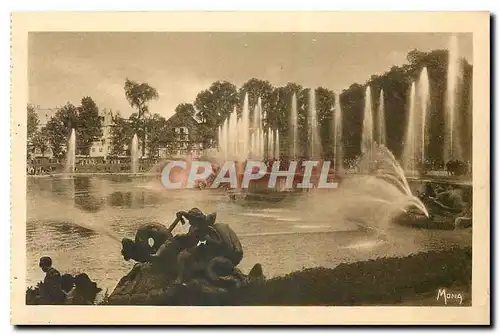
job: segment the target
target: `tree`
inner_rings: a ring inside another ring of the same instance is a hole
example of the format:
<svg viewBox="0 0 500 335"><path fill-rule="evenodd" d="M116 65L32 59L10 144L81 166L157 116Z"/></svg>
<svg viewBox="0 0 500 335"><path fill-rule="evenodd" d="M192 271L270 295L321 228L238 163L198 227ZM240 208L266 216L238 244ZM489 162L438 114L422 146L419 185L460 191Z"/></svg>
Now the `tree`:
<svg viewBox="0 0 500 335"><path fill-rule="evenodd" d="M148 126L147 125L148 134L146 143L150 157L158 157L159 149L165 141L164 140L164 135L166 131L166 119L158 114L155 113L152 117L147 120Z"/></svg>
<svg viewBox="0 0 500 335"><path fill-rule="evenodd" d="M133 130L131 125L129 121L123 118L119 115L115 115L112 120L111 133L111 154L116 156L120 156L124 154L125 148L128 148L131 144L133 136Z"/></svg>
<svg viewBox="0 0 500 335"><path fill-rule="evenodd" d="M147 123L147 120L144 120L144 121L139 118L138 113L132 113L129 117L127 121L129 125L130 129L130 139L132 139L135 133L135 135L137 135L140 149L141 148L146 145L146 140L145 123ZM130 141L128 144L130 145Z"/></svg>
<svg viewBox="0 0 500 335"><path fill-rule="evenodd" d="M234 85L226 81L216 81L208 89L197 94L194 104L197 111L196 117L200 120L202 125L200 128L203 132L202 136L205 140L205 143L213 142L217 133L217 129L238 104L238 91Z"/></svg>
<svg viewBox="0 0 500 335"><path fill-rule="evenodd" d="M140 84L127 78L125 82L124 91L125 89L125 95L130 105L138 110L138 119L142 121L143 125L142 148L142 155L145 156L145 150L146 118L149 112L148 103L153 100L157 100L159 96L157 91L147 83L142 83Z"/></svg>
<svg viewBox="0 0 500 335"><path fill-rule="evenodd" d="M42 156L44 156L48 149L49 149L47 135L47 131L45 127L38 131L33 135L32 142L33 151L39 150Z"/></svg>
<svg viewBox="0 0 500 335"><path fill-rule="evenodd" d="M288 150L293 137L292 129L290 126L290 116L292 108L292 101L294 93L297 97L302 90L302 86L291 82L286 85L287 86L275 88L272 95L272 111L269 113L267 121L268 125L273 129L279 129L280 138L280 148L282 148L282 152L287 152L291 157L294 153Z"/></svg>
<svg viewBox="0 0 500 335"><path fill-rule="evenodd" d="M343 91L339 98L342 110L342 139L345 159L355 159L361 152L361 135L363 123L363 110L364 106L365 86L356 83L351 85L348 89Z"/></svg>
<svg viewBox="0 0 500 335"><path fill-rule="evenodd" d="M166 128L162 135L162 147L166 149L167 154L175 154L177 148L176 135L175 133L172 129Z"/></svg>
<svg viewBox="0 0 500 335"><path fill-rule="evenodd" d="M37 130L39 123L38 117L33 106L29 105L27 107L27 138L29 142L35 134Z"/></svg>
<svg viewBox="0 0 500 335"><path fill-rule="evenodd" d="M80 152L85 155L89 155L91 145L95 140L99 139L102 135L101 120L99 116L99 111L97 106L91 97L84 97L81 101L81 105L78 109L78 126L77 147Z"/></svg>
<svg viewBox="0 0 500 335"><path fill-rule="evenodd" d="M47 123L45 127L45 131L49 145L55 157L60 157L64 156L66 147L71 133L71 130L77 128L78 124L78 115L77 108L70 103L68 103L57 111L55 115Z"/></svg>
<svg viewBox="0 0 500 335"><path fill-rule="evenodd" d="M192 117L194 117L196 113L196 111L192 103L180 103L175 109L175 113L185 113L191 116Z"/></svg>
<svg viewBox="0 0 500 335"><path fill-rule="evenodd" d="M267 81L255 78L252 78L243 84L239 91L239 97L240 95L239 104L239 115L241 112L245 95L248 94L249 106L253 112L254 107L257 103L259 98L261 99L262 103L263 114L265 119L272 119L273 109L273 96L274 88L269 81ZM253 113L250 113L251 119L253 121ZM265 126L267 128L267 120Z"/></svg>
<svg viewBox="0 0 500 335"><path fill-rule="evenodd" d="M28 152L30 152L33 146L33 139L37 131L37 130L39 123L38 117L33 106L29 105L27 105L27 148Z"/></svg>
<svg viewBox="0 0 500 335"><path fill-rule="evenodd" d="M407 61L411 64L417 64L422 62L427 55L427 54L428 53L419 51L416 49L414 49L407 53Z"/></svg>
<svg viewBox="0 0 500 335"><path fill-rule="evenodd" d="M318 128L322 144L323 156L325 158L332 158L335 152L333 144L334 142L333 133L334 135L333 122L333 111L335 100L335 93L327 88L320 87L315 90L316 96L316 105Z"/></svg>

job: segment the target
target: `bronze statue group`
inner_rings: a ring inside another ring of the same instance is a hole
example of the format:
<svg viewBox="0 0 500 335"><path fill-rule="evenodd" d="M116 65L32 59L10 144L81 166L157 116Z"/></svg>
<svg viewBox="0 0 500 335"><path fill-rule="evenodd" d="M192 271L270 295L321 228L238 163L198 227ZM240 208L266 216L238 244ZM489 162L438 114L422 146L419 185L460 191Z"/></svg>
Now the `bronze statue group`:
<svg viewBox="0 0 500 335"><path fill-rule="evenodd" d="M187 212L183 211L176 213L177 218L172 225L168 228L161 224L157 223L146 224L139 228L133 241L124 237L122 241L122 254L125 260L131 259L142 263L146 262L162 266L170 266L172 270L176 270L177 274L174 285L185 285L193 278L202 277L215 281L227 281L227 285L238 285L243 276L237 268L243 257L243 249L239 238L229 225L222 223L216 223L216 213L206 215L197 208L193 208ZM189 231L185 234L180 234L173 236L171 232L178 222L185 223L184 218L189 222ZM172 257L177 259L172 263Z"/></svg>

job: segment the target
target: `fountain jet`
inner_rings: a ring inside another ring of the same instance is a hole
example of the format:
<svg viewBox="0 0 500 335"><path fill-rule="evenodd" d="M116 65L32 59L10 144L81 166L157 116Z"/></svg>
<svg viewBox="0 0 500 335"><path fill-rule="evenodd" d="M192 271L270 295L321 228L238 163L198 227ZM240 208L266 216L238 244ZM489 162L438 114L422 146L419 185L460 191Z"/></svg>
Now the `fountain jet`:
<svg viewBox="0 0 500 335"><path fill-rule="evenodd" d="M228 158L233 161L235 157L234 157L237 151L237 138L238 134L237 123L237 116L235 112L235 110L233 110L233 112L229 114L228 125L228 142L229 146L228 153Z"/></svg>
<svg viewBox="0 0 500 335"><path fill-rule="evenodd" d="M429 94L429 81L427 69L428 68L424 67L421 72L419 79L419 86L420 108L421 122L420 143L421 161L425 163L426 157L426 145L428 128L427 124L428 120Z"/></svg>
<svg viewBox="0 0 500 335"><path fill-rule="evenodd" d="M249 108L248 93L245 94L241 122L241 133L240 133L242 140L242 148L241 153L240 160L244 160L248 158L249 154L249 145L250 147L249 138L249 127L250 129L249 120Z"/></svg>
<svg viewBox="0 0 500 335"><path fill-rule="evenodd" d="M268 142L267 143L267 158L270 159L274 157L274 153L273 138L273 130L269 129L267 133Z"/></svg>
<svg viewBox="0 0 500 335"><path fill-rule="evenodd" d="M321 143L318 131L318 127L316 107L315 91L312 87L309 92L308 125L309 144L310 142L309 148L310 152L309 153L309 157L315 159L319 159L321 154Z"/></svg>
<svg viewBox="0 0 500 335"><path fill-rule="evenodd" d="M385 108L384 97L384 93L383 89L381 89L380 94L378 110L378 144L386 145L386 135L385 116Z"/></svg>
<svg viewBox="0 0 500 335"><path fill-rule="evenodd" d="M289 150L289 156L295 159L297 157L297 153L298 131L297 108L297 98L295 92L292 97L292 103L290 117L290 131Z"/></svg>
<svg viewBox="0 0 500 335"><path fill-rule="evenodd" d="M250 111L248 94L245 95L241 117L239 118L235 107L232 113L227 116L218 132L218 143L219 143L217 156L221 159L242 162L250 158L260 160L273 155L272 149L274 145L273 133L271 129L264 131L263 124L263 112L261 99L259 98L253 110L253 118L250 122Z"/></svg>
<svg viewBox="0 0 500 335"><path fill-rule="evenodd" d="M408 108L408 115L405 134L405 138L403 152L403 167L406 171L410 172L414 172L416 167L416 160L417 154L416 145L417 141L416 138L417 132L416 121L416 91L415 84L416 83L412 82L411 87L409 98Z"/></svg>
<svg viewBox="0 0 500 335"><path fill-rule="evenodd" d="M359 173L345 175L342 181L342 185L334 192L323 194L311 194L305 200L302 206L313 212L320 212L324 215L334 217L341 222L352 223L364 228L378 233L387 237L390 225L410 212L417 214L417 210L428 217L429 213L425 206L419 198L413 195L403 170L392 154L385 146L373 143L373 148L371 152L367 152L361 156L358 163Z"/></svg>
<svg viewBox="0 0 500 335"><path fill-rule="evenodd" d="M371 91L370 86L367 86L365 91L364 114L363 124L362 137L361 150L362 154L372 151L373 143L373 117L372 108Z"/></svg>
<svg viewBox="0 0 500 335"><path fill-rule="evenodd" d="M134 134L134 135L131 142L131 147L130 151L131 155L131 172L135 174L136 173L138 172L138 166L139 152L138 139L137 134Z"/></svg>
<svg viewBox="0 0 500 335"><path fill-rule="evenodd" d="M275 131L275 153L274 155L275 159L279 160L280 158L280 142L279 131L277 128Z"/></svg>
<svg viewBox="0 0 500 335"><path fill-rule="evenodd" d="M445 163L451 160L455 159L462 160L462 149L460 143L461 134L457 133L460 126L458 116L457 105L458 91L462 75L457 37L454 35L450 37L450 42L448 58L447 83L447 87L445 105L445 134L443 158Z"/></svg>
<svg viewBox="0 0 500 335"><path fill-rule="evenodd" d="M256 158L260 160L262 160L264 156L264 145L265 141L264 138L263 121L263 117L262 102L260 97L259 96L257 103L255 111L254 122L254 129L257 133L256 138Z"/></svg>
<svg viewBox="0 0 500 335"><path fill-rule="evenodd" d="M340 101L340 94L336 94L335 100L334 113L335 113L334 118L334 145L335 163L336 161L335 167L337 171L341 171L343 168L343 156L342 121L342 111Z"/></svg>
<svg viewBox="0 0 500 335"><path fill-rule="evenodd" d="M65 172L73 174L75 172L75 168L76 146L76 138L75 129L72 129L68 143L66 157L66 161Z"/></svg>

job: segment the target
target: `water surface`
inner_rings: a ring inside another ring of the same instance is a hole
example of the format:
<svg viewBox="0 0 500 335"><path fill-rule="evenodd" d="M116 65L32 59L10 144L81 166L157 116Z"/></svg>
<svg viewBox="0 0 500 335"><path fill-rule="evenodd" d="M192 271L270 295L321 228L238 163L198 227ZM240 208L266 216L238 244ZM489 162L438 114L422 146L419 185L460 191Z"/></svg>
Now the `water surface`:
<svg viewBox="0 0 500 335"><path fill-rule="evenodd" d="M374 226L378 226L387 238L383 240L374 233L360 230L360 212L377 211L381 206L353 197L349 198L338 190L311 192L288 197L281 202L233 201L222 190L167 190L162 187L157 177L135 177L123 175L64 178L60 177L28 178L26 238L27 248L27 285L33 285L44 277L38 266L38 259L45 255L52 257L55 267L62 273L74 273L85 272L105 290L112 290L120 278L130 270L133 263L124 261L120 253L121 246L106 233L110 233L119 238L126 237L133 238L136 230L143 223L154 221L169 225L173 220L177 211L198 207L206 213L217 212L217 221L230 224L241 237L245 255L241 264L242 270L247 271L257 262L261 263L267 276L281 275L307 267L319 266L334 267L340 263L389 256L402 256L421 251L440 249L471 244L471 230L444 231L415 229L378 222L369 222ZM181 233L187 231L187 226L179 225L174 232Z"/></svg>

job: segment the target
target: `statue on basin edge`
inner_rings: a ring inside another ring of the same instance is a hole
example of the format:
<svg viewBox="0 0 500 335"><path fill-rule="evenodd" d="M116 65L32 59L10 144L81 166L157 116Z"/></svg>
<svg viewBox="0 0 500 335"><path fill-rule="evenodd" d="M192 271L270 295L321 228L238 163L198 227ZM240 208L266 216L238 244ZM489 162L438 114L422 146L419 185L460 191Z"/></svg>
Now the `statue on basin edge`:
<svg viewBox="0 0 500 335"><path fill-rule="evenodd" d="M142 225L137 231L134 240L126 238L122 239L122 254L125 260L129 260L132 259L142 263L151 261L151 255L155 254L158 250L165 242L173 237L171 231L162 224L153 222Z"/></svg>
<svg viewBox="0 0 500 335"><path fill-rule="evenodd" d="M215 222L216 218L216 212L206 215L196 207L188 211L181 211L176 214L177 218L171 226L167 228L160 224L151 224L141 227L136 235L135 241L128 239L123 239L122 243L123 247L122 252L125 259L133 259L142 263L148 262L163 268L168 272L175 273L176 279L174 283L184 285L194 279L200 279L207 280L214 285L228 288L238 286L247 278L237 267L243 257L243 249L238 237L229 225ZM172 236L171 232L178 222L185 223L184 218L189 222L189 231L185 234L180 234ZM153 244L146 242L151 238L155 239ZM259 271L252 271L262 274L262 269L258 264Z"/></svg>
<svg viewBox="0 0 500 335"><path fill-rule="evenodd" d="M449 185L443 187L439 184L434 186L429 182L424 184L422 192L419 192L418 196L428 209L431 216L431 219L437 217L449 217L452 221L454 227L459 228L464 228L472 226L472 203L471 194L460 187Z"/></svg>

